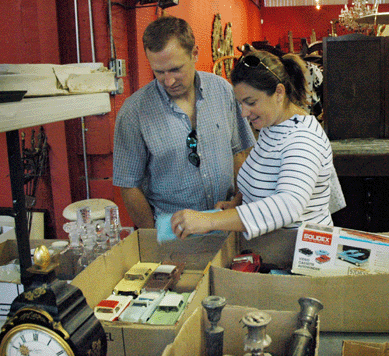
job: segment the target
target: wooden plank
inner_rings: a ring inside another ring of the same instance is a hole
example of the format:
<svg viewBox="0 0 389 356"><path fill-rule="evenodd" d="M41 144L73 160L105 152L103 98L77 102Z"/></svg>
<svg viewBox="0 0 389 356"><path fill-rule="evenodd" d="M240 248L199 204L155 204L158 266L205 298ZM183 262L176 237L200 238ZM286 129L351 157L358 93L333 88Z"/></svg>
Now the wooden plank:
<svg viewBox="0 0 389 356"><path fill-rule="evenodd" d="M44 97L30 98L26 98L19 102L5 103L0 103L0 132L4 132L58 121L87 116L106 113L111 111L110 99L108 93L99 93L95 94L90 94Z"/></svg>

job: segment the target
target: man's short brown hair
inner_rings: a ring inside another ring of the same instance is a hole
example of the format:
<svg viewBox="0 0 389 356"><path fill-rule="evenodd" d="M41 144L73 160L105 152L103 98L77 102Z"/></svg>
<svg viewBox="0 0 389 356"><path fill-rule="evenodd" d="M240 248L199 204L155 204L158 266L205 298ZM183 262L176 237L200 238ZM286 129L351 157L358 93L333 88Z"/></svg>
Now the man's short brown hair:
<svg viewBox="0 0 389 356"><path fill-rule="evenodd" d="M162 16L148 25L143 35L143 44L145 51L148 50L152 52L159 52L164 49L170 39L177 38L181 46L190 54L195 46L195 40L192 29L186 21L182 19L171 16Z"/></svg>

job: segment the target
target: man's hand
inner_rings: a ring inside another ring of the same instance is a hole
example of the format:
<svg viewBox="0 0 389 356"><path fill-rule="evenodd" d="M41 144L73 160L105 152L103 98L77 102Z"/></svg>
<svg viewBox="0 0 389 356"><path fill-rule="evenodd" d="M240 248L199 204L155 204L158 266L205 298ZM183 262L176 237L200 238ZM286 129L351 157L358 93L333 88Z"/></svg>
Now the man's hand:
<svg viewBox="0 0 389 356"><path fill-rule="evenodd" d="M236 206L235 202L231 201L220 201L215 205L215 209L219 209L223 210L235 208Z"/></svg>
<svg viewBox="0 0 389 356"><path fill-rule="evenodd" d="M184 239L188 236L194 234L204 234L209 232L213 230L212 217L212 213L204 213L192 210L187 209L176 212L172 217L171 222L172 229L177 238Z"/></svg>
<svg viewBox="0 0 389 356"><path fill-rule="evenodd" d="M242 204L242 195L239 191L233 198L232 200L228 201L222 201L218 202L215 206L215 209L219 209L223 210L232 209L236 207L237 206Z"/></svg>

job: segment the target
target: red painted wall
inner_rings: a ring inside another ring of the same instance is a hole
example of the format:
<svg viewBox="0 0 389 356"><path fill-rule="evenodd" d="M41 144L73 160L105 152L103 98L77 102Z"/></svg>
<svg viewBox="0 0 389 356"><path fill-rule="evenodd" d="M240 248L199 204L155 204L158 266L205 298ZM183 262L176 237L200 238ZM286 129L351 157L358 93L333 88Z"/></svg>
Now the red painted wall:
<svg viewBox="0 0 389 356"><path fill-rule="evenodd" d="M169 14L185 18L193 28L200 51L197 69L207 71L212 70L212 27L215 14L220 13L223 26L228 22L232 22L234 46L266 39L273 45L286 44L288 31L292 31L294 38L309 37L313 28L319 40L330 32L330 20L338 17L342 6L325 6L319 11L312 7L257 8L252 0L181 0L179 5L165 10ZM106 198L115 201L120 207L122 225L131 225L117 189L112 186L112 163L113 133L116 114L127 96L150 81L153 77L144 53L141 39L144 28L162 12L152 7L127 10L115 4L112 8L112 26L117 58L125 59L127 67L127 76L123 78L125 93L111 97L112 111L104 116L85 117L87 154L90 198ZM11 2L0 2L0 12L5 15L0 23L0 63L73 63L77 62L74 10L74 0L15 0ZM62 210L71 202L86 198L86 188L82 151L83 151L80 118L44 126L50 143L50 174L42 182L39 189L37 207L48 209L55 224L58 237L64 237ZM106 0L93 0L92 4L93 30L96 61L108 66L111 56L107 17L108 11ZM78 0L78 7L81 62L92 62L92 51L87 0ZM5 154L0 159L0 206L11 206L8 164ZM0 136L0 150L6 152L6 140L4 132ZM135 0L117 0L127 6L134 5ZM380 5L380 12L389 11L389 5Z"/></svg>
<svg viewBox="0 0 389 356"><path fill-rule="evenodd" d="M0 63L18 64L23 63L51 63L56 64L60 63L57 19L57 11L55 2L42 0L16 0L11 2L0 2L0 11L3 15L0 24ZM59 224L63 224L62 212L61 207L67 205L71 202L69 181L65 178L68 174L68 165L67 156L62 153L66 151L65 127L63 122L50 124L45 126L45 131L48 137L48 142L50 146L50 153L49 158L50 170L40 183L38 191L36 208L44 208L49 209L52 219ZM0 196L0 207L12 207L7 154L1 154L0 159L0 177L1 181ZM0 145L2 152L6 153L6 133L0 133ZM27 143L29 141L31 129L25 129ZM40 127L35 127L37 133Z"/></svg>

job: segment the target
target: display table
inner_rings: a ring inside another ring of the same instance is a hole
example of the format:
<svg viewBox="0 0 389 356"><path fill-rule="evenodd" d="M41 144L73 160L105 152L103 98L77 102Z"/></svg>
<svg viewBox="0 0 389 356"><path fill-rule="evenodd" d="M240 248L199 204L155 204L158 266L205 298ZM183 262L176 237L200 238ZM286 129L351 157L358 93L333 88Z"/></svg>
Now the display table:
<svg viewBox="0 0 389 356"><path fill-rule="evenodd" d="M346 139L345 140L331 141L334 163L343 191L346 201L347 207L334 214L333 214L334 225L371 232L380 232L389 231L389 211L387 208L387 201L389 201L389 139Z"/></svg>
<svg viewBox="0 0 389 356"><path fill-rule="evenodd" d="M385 177L389 176L389 139L347 139L341 140L331 141L333 152L334 165L339 176L370 177L382 176Z"/></svg>

